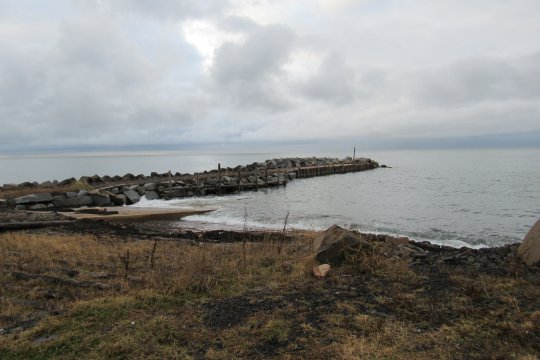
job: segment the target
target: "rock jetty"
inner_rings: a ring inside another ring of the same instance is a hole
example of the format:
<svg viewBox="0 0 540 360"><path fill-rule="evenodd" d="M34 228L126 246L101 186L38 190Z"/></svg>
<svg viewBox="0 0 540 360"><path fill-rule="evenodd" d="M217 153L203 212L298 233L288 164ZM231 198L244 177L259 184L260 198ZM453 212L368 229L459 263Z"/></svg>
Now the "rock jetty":
<svg viewBox="0 0 540 360"><path fill-rule="evenodd" d="M120 176L84 176L79 179L71 178L60 181L47 181L41 184L26 182L19 184L6 184L0 189L9 191L14 189L41 190L31 194L0 201L0 206L28 210L45 210L77 208L85 206L118 206L135 204L144 196L147 200L179 198L214 194L219 195L268 187L283 186L296 179L369 170L379 167L378 162L365 158L353 159L349 157L343 159L310 157L308 158L289 158L271 159L261 163L256 162L249 165L223 168L219 164L217 169L193 174L171 173L173 172L161 173L152 172L150 176L127 174ZM55 191L56 187L72 186L78 184L89 188L76 191Z"/></svg>

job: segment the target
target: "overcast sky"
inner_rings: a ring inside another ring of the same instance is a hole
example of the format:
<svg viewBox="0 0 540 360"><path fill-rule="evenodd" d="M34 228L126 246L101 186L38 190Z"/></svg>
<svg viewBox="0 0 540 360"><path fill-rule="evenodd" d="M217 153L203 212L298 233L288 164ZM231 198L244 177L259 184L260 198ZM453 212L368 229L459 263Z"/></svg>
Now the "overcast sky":
<svg viewBox="0 0 540 360"><path fill-rule="evenodd" d="M241 0L222 1L214 0L48 0L0 0L0 153L57 149L143 148L213 144L241 146L271 142L311 143L381 138L384 144L433 143L463 139L504 139L540 139L540 1L536 0Z"/></svg>

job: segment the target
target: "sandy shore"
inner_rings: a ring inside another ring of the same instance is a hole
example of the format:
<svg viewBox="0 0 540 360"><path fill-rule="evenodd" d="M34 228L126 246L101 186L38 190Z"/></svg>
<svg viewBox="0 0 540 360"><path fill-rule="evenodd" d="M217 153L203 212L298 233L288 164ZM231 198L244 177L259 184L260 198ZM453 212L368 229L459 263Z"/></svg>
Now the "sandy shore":
<svg viewBox="0 0 540 360"><path fill-rule="evenodd" d="M81 212L77 211L64 213L65 215L79 220L83 219L88 220L98 220L121 221L125 222L134 221L157 220L164 220L179 219L188 216L207 213L216 210L212 208L192 209L193 208L184 209L175 209L153 208L119 207L104 208L92 208L97 211L94 213Z"/></svg>

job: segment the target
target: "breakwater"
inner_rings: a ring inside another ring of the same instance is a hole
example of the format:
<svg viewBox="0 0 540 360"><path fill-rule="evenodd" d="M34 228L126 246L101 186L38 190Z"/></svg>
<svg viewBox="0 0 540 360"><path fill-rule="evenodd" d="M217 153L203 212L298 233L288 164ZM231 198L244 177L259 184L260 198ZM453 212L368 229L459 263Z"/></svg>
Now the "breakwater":
<svg viewBox="0 0 540 360"><path fill-rule="evenodd" d="M379 167L378 162L365 158L353 159L349 157L344 159L310 157L312 158L291 158L273 159L260 163L253 163L249 165L223 168L218 164L217 169L193 174L167 173L153 173L149 176L128 174L121 176L84 176L79 179L72 178L61 181L50 181L40 184L35 183L9 184L2 187L3 192L19 188L26 189L30 192L34 188L39 191L22 196L10 198L4 202L5 206L26 210L43 210L81 207L86 206L118 206L135 204L144 196L148 199L170 199L197 196L220 195L269 187L286 186L288 182L298 179L370 170ZM60 191L55 189L72 186L76 191ZM77 190L77 186L82 188Z"/></svg>

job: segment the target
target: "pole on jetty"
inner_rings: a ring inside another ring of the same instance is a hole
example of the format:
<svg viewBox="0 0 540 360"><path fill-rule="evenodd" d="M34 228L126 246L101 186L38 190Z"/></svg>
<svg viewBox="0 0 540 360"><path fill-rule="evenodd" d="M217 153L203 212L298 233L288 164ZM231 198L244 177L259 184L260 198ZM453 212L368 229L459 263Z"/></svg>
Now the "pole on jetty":
<svg viewBox="0 0 540 360"><path fill-rule="evenodd" d="M199 177L199 173L194 174L196 175L196 180L197 194L199 197L200 193L200 188Z"/></svg>
<svg viewBox="0 0 540 360"><path fill-rule="evenodd" d="M356 149L354 146L353 153L353 163L355 159L355 155Z"/></svg>
<svg viewBox="0 0 540 360"><path fill-rule="evenodd" d="M255 187L257 191L258 189L258 165L255 169Z"/></svg>
<svg viewBox="0 0 540 360"><path fill-rule="evenodd" d="M238 170L238 192L241 192L241 172L242 171Z"/></svg>
<svg viewBox="0 0 540 360"><path fill-rule="evenodd" d="M218 165L218 195L221 195L221 166L219 162Z"/></svg>
<svg viewBox="0 0 540 360"><path fill-rule="evenodd" d="M169 191L171 190L172 186L172 173L170 169L168 172L169 189Z"/></svg>

